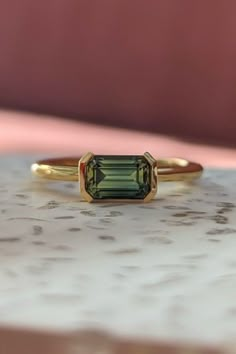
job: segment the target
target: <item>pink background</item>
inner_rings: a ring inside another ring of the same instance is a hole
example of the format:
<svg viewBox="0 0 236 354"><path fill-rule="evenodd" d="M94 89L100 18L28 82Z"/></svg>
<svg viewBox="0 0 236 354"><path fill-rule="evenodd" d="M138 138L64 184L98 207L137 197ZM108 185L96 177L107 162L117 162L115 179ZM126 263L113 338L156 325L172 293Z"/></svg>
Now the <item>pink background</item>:
<svg viewBox="0 0 236 354"><path fill-rule="evenodd" d="M141 153L147 150L158 156L182 156L197 160L207 165L236 166L235 150L208 145L236 147L236 67L236 2L228 0L180 0L102 0L98 1L76 0L44 0L40 1L24 0L2 0L0 15L0 107L17 111L0 111L0 148L2 152L12 151L35 152L79 155L86 151L118 153ZM26 114L21 111L39 112L43 115ZM72 122L69 118L77 119L77 124ZM57 120L60 115L65 121ZM132 130L126 131L119 128L128 128Z"/></svg>
<svg viewBox="0 0 236 354"><path fill-rule="evenodd" d="M235 146L236 116L236 23L235 19L236 2L229 0L180 0L102 0L98 1L76 0L44 0L40 1L24 0L1 0L0 23L0 106L9 108L29 110L75 118L88 122L107 123L113 126L121 126L197 139L206 142L222 143Z"/></svg>
<svg viewBox="0 0 236 354"><path fill-rule="evenodd" d="M142 133L92 125L80 122L68 122L45 116L43 120L41 116L30 114L0 111L0 138L1 144L0 149L3 154L8 152L15 153L40 153L47 156L53 154L78 156L88 151L92 151L95 153L113 153L117 154L122 153L126 154L131 153L141 153L148 151L157 157L163 157L172 156L185 157L200 162L206 166L236 167L236 150L219 147L213 147L205 145L193 144L178 140L162 135L147 133Z"/></svg>

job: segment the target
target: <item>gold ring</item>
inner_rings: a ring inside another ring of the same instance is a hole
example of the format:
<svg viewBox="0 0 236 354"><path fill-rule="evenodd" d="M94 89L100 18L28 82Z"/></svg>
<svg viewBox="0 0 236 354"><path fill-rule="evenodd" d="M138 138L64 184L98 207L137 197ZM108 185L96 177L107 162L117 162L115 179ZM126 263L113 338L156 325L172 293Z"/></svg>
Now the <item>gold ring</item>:
<svg viewBox="0 0 236 354"><path fill-rule="evenodd" d="M140 200L146 202L152 200L156 194L159 181L181 181L192 180L200 177L203 171L203 167L200 164L180 158L155 159L147 152L142 155L95 155L92 153L88 153L80 158L55 158L42 160L38 161L31 166L32 173L37 176L51 180L70 181L79 181L81 194L84 199L89 202L96 201L119 201L123 200L127 201L136 200Z"/></svg>

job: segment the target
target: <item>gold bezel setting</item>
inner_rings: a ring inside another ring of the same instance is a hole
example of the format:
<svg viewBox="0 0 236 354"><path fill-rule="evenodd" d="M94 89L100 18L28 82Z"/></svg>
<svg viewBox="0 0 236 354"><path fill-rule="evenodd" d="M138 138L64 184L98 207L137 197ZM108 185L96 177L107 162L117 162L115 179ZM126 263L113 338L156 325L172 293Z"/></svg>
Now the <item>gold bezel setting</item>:
<svg viewBox="0 0 236 354"><path fill-rule="evenodd" d="M86 187L86 168L89 161L95 157L94 153L89 152L83 156L79 161L78 168L78 172L80 187L80 193L83 198L88 202L125 202L133 203L142 202L148 202L152 200L155 196L157 192L158 182L157 164L157 160L153 158L151 154L147 152L142 155L148 163L151 169L150 172L150 191L144 199L131 199L127 198L123 199L118 198L104 199L95 199L87 192ZM123 155L126 156L128 155Z"/></svg>

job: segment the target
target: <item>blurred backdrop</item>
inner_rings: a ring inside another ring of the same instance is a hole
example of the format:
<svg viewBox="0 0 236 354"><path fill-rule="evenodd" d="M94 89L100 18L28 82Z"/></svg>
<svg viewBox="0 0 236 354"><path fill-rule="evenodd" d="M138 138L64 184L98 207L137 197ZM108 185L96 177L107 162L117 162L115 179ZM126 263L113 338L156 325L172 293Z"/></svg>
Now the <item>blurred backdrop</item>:
<svg viewBox="0 0 236 354"><path fill-rule="evenodd" d="M228 0L180 0L102 0L98 1L76 0L1 0L0 7L0 106L4 108L37 112L83 121L172 135L197 141L235 146L236 114L236 23L235 19L236 2Z"/></svg>

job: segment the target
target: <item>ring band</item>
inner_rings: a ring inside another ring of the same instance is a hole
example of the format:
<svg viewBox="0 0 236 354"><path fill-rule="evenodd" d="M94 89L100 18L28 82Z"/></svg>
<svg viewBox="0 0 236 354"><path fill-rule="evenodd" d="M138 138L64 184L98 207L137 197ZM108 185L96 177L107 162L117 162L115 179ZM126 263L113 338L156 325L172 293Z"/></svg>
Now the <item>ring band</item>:
<svg viewBox="0 0 236 354"><path fill-rule="evenodd" d="M140 199L144 201L152 200L157 191L157 185L159 181L183 181L192 180L200 177L203 171L203 167L200 164L180 158L155 159L148 153L141 155L95 155L92 153L88 153L82 157L60 158L45 159L38 161L31 166L31 170L34 175L51 180L70 181L80 181L80 191L85 200L89 201L108 200L127 200Z"/></svg>

